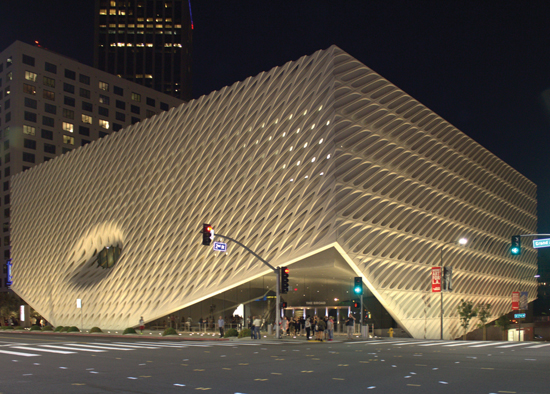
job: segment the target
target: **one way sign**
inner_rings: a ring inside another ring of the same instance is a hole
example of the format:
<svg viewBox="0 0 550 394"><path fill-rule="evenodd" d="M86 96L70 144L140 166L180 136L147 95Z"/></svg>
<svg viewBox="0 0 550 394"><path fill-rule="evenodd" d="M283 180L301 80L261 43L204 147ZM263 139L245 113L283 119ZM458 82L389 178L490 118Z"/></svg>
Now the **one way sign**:
<svg viewBox="0 0 550 394"><path fill-rule="evenodd" d="M213 250L215 251L226 252L227 250L227 245L226 243L218 242L214 242Z"/></svg>

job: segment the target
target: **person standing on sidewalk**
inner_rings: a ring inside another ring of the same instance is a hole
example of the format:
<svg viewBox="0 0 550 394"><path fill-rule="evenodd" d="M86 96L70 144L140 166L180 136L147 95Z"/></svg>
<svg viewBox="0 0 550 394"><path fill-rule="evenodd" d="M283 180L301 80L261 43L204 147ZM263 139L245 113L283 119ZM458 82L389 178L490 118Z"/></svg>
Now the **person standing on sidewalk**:
<svg viewBox="0 0 550 394"><path fill-rule="evenodd" d="M333 340L334 328L334 324L333 317L331 316L328 318L327 325L328 341L332 341Z"/></svg>
<svg viewBox="0 0 550 394"><path fill-rule="evenodd" d="M347 337L348 339L352 339L354 330L355 319L352 314L349 314L349 316L345 323L347 330Z"/></svg>
<svg viewBox="0 0 550 394"><path fill-rule="evenodd" d="M305 324L304 322L306 332L306 336L307 340L309 340L311 335L311 320L309 314L305 320Z"/></svg>
<svg viewBox="0 0 550 394"><path fill-rule="evenodd" d="M254 319L253 323L254 327L254 339L261 339L260 332L261 324L262 324L261 320L259 316L258 316Z"/></svg>
<svg viewBox="0 0 550 394"><path fill-rule="evenodd" d="M223 317L221 316L219 316L218 325L220 334L220 338L223 338L224 336L224 327L225 323Z"/></svg>
<svg viewBox="0 0 550 394"><path fill-rule="evenodd" d="M144 324L145 324L144 321L143 317L141 315L139 322L139 328L141 332L141 334L143 334Z"/></svg>

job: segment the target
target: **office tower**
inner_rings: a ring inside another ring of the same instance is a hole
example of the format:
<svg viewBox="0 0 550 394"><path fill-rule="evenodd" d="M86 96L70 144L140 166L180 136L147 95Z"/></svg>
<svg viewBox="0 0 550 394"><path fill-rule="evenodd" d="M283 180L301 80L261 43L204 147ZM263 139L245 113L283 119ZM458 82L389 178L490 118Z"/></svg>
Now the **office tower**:
<svg viewBox="0 0 550 394"><path fill-rule="evenodd" d="M0 180L2 189L0 193L0 217L3 225L0 252L0 259L4 264L10 257L10 177L62 154L78 148L118 130L181 104L183 101L99 70L47 50L17 41L0 53L0 128L1 134L0 151ZM0 274L0 291L6 291L5 275Z"/></svg>
<svg viewBox="0 0 550 394"><path fill-rule="evenodd" d="M96 0L95 19L95 39L94 66L99 69L187 101L191 99L191 73L192 21L190 0L169 0L165 1L151 0Z"/></svg>

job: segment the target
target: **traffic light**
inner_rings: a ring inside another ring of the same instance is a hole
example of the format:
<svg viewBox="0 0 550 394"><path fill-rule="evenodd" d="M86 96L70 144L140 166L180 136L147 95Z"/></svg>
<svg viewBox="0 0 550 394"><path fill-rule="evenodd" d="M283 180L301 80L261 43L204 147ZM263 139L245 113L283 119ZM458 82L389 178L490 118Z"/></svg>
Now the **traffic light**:
<svg viewBox="0 0 550 394"><path fill-rule="evenodd" d="M521 251L521 240L520 235L513 235L511 238L511 246L510 251L512 255L520 255Z"/></svg>
<svg viewBox="0 0 550 394"><path fill-rule="evenodd" d="M209 224L203 224L203 232L202 230L203 238L202 245L209 246L214 237L214 232L212 226Z"/></svg>
<svg viewBox="0 0 550 394"><path fill-rule="evenodd" d="M288 305L287 302L282 302L281 304L281 308L284 309L286 309Z"/></svg>
<svg viewBox="0 0 550 394"><path fill-rule="evenodd" d="M443 280L444 280L443 285L443 289L446 291L452 291L452 267L444 267Z"/></svg>
<svg viewBox="0 0 550 394"><path fill-rule="evenodd" d="M362 278L360 277L355 277L354 280L354 294L358 295L362 295L363 293L363 285Z"/></svg>
<svg viewBox="0 0 550 394"><path fill-rule="evenodd" d="M281 276L280 281L281 279L280 294L284 294L288 293L289 289L289 269L286 267L281 267L280 270Z"/></svg>

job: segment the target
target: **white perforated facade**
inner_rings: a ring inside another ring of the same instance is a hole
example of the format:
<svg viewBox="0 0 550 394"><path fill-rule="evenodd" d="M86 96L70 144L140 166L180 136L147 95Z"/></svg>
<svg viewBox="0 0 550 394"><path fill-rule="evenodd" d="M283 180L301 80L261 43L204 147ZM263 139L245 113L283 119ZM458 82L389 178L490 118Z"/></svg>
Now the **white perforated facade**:
<svg viewBox="0 0 550 394"><path fill-rule="evenodd" d="M235 245L228 254L219 254L201 245L201 223L214 223L216 232L236 238L276 266L291 265L330 247L337 250L394 318L413 337L439 338L439 296L430 294L430 267L439 265L443 246L445 265L453 266L454 292L445 294L445 337L460 335L456 306L461 299L492 304L494 318L511 309L511 291L529 291L529 301L535 298L536 251L526 246L519 258L508 253L510 235L537 232L536 186L457 129L342 50L334 46L217 91L135 125L16 176L12 184L12 223L13 289L56 326L79 323L81 312L74 307L77 298L83 299L83 325L118 328L136 325L142 314L150 321L266 274L270 270ZM114 268L103 270L90 263L94 252L112 244L122 246L122 256ZM465 248L452 243L464 235L471 240Z"/></svg>

